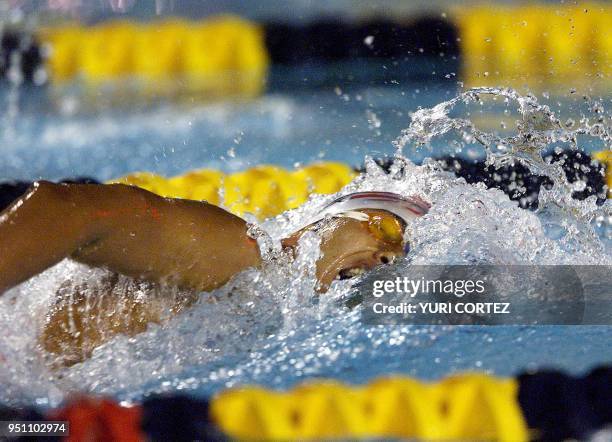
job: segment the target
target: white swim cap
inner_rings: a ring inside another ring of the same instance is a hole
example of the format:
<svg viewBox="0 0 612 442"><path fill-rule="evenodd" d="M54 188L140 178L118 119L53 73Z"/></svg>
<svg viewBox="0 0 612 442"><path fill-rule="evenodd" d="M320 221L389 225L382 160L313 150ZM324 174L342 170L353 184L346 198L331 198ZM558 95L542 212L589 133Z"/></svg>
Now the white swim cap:
<svg viewBox="0 0 612 442"><path fill-rule="evenodd" d="M363 221L367 221L369 216L358 210L370 209L374 209L386 211L394 215L407 224L412 220L427 213L432 205L418 196L412 196L406 197L395 193L378 191L367 191L353 193L339 197L324 207L318 215L316 219L309 221L304 227L319 221L327 216L342 217L348 217Z"/></svg>

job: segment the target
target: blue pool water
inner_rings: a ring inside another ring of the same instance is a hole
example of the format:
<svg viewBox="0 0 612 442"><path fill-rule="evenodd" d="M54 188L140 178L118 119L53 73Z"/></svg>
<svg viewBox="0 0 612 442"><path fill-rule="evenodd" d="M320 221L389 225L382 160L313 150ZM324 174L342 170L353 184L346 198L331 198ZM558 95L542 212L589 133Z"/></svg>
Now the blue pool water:
<svg viewBox="0 0 612 442"><path fill-rule="evenodd" d="M36 401L41 405L56 404L68 390L81 389L135 400L152 391L183 390L205 395L234 384L253 383L282 388L312 377L330 377L351 383L363 383L375 377L395 372L432 380L459 371L477 370L507 376L532 368L553 367L577 373L612 360L612 326L494 326L416 327L364 326L355 311L298 313L304 300L266 309L264 299L252 310L247 297L242 304L235 300L224 307L236 310L243 327L233 331L222 323L234 319L230 314L217 320L203 305L166 327L155 327L142 338L118 338L84 363L67 370L60 381L51 380L36 358L28 333L23 333L18 324L29 324L40 312L26 312L14 322L9 321L11 305L0 299L0 328L6 327L7 342L0 342L0 356L24 360L0 369L0 381L8 386L0 400L21 402ZM458 95L457 86L450 83L369 87L303 89L290 93L271 93L252 101L201 104L191 103L99 110L82 103L85 109L72 115L73 101L53 102L43 93L21 95L19 112L15 118L5 117L0 142L0 179L57 179L69 176L89 176L103 180L142 170L168 175L180 174L194 168L209 167L232 171L267 162L288 167L320 160L334 160L360 166L366 155L377 157L393 153L392 142L410 122L410 113L421 107L429 107ZM63 263L12 294L39 300L53 292L58 275L86 277L85 270ZM490 131L513 125L514 115L495 104L468 114L473 122ZM442 137L429 148L405 147L404 154L419 164L425 157L456 153L455 148ZM569 96L539 99L567 118L580 119L581 100ZM580 146L588 152L603 147L597 141L587 140ZM467 148L460 155L482 155L482 150ZM25 367L34 374L14 375ZM66 113L58 116L58 107Z"/></svg>
<svg viewBox="0 0 612 442"><path fill-rule="evenodd" d="M424 83L392 84L374 87L356 86L345 88L334 86L310 89L298 89L290 93L270 93L257 100L200 104L164 105L116 108L111 111L100 110L86 100L79 105L82 111L73 116L71 112L78 100L50 100L46 91L22 92L19 101L19 116L12 120L5 115L0 143L0 178L5 179L58 179L63 177L85 175L105 180L136 171L149 171L166 175L176 175L195 168L212 167L228 171L241 169L263 163L270 163L290 168L298 163L305 164L318 160L339 161L358 166L363 163L365 155L377 157L393 154L392 142L410 122L410 113L421 107L430 107L456 96L459 90L455 82L443 83ZM511 128L518 117L500 103L472 111L470 117L480 128L502 131L502 123ZM569 94L538 99L568 119L580 120L583 110L582 97ZM418 164L426 157L455 153L455 149L442 139L435 141L431 149L419 149L409 146L403 151L406 156ZM586 138L580 147L588 152L603 148L602 144ZM482 149L463 150L463 155L482 156ZM65 115L58 114L57 109L65 109Z"/></svg>

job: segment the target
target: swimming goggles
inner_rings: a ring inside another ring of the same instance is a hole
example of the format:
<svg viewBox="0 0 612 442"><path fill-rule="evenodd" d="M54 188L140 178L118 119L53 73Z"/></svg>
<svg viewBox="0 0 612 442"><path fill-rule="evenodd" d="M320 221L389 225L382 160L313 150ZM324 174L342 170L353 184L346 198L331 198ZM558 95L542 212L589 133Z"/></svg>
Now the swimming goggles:
<svg viewBox="0 0 612 442"><path fill-rule="evenodd" d="M406 197L395 193L387 192L369 191L371 192L358 192L345 195L331 202L323 208L318 218L319 221L327 216L352 218L367 223L368 228L375 238L386 242L395 243L402 242L404 231L409 222L427 213L432 205L418 196Z"/></svg>

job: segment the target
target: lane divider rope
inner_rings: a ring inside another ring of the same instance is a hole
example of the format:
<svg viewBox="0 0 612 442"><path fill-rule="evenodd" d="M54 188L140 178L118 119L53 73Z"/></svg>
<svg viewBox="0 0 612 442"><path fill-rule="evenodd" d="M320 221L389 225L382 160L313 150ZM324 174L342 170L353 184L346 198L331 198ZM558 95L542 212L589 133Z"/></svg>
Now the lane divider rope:
<svg viewBox="0 0 612 442"><path fill-rule="evenodd" d="M356 172L347 165L335 162L322 162L313 164L291 171L277 166L261 165L239 172L227 174L211 169L195 170L179 176L168 178L148 172L133 174L111 181L121 183L135 185L163 196L196 200L205 200L216 205L221 204L233 213L240 215L251 213L261 219L272 217L301 205L313 194L327 194L336 193L356 176Z"/></svg>
<svg viewBox="0 0 612 442"><path fill-rule="evenodd" d="M456 71L456 59L461 61L460 78L469 85L506 85L553 89L586 83L592 87L609 86L612 76L612 8L605 2L588 2L577 5L474 6L451 9L445 17L426 15L402 19L349 22L322 20L307 24L257 23L232 15L219 15L196 21L174 18L143 23L124 20L112 20L89 26L74 22L45 26L36 31L34 40L27 32L11 31L2 39L2 52L8 53L26 45L22 59L23 71L27 79L46 78L36 74L37 67L43 64L52 83L60 86L78 79L94 90L110 82L115 86L104 90L109 93L136 91L147 96L201 97L254 96L264 92L270 64L298 66L306 62L324 63L351 59L388 58L401 62L423 56L438 59Z"/></svg>
<svg viewBox="0 0 612 442"><path fill-rule="evenodd" d="M122 405L109 398L90 396L74 397L60 408L43 412L33 408L13 408L0 406L0 420L69 420L71 435L64 440L72 442L118 441L123 442L182 440L295 440L397 438L432 440L493 440L517 442L531 440L585 440L612 424L612 366L600 366L581 376L575 376L553 370L525 372L514 378L503 378L480 373L456 374L436 382L424 382L410 377L396 376L376 379L363 386L351 386L332 380L319 380L302 384L285 391L277 391L255 386L246 386L223 390L207 399L190 397L183 394L154 395L135 405Z"/></svg>

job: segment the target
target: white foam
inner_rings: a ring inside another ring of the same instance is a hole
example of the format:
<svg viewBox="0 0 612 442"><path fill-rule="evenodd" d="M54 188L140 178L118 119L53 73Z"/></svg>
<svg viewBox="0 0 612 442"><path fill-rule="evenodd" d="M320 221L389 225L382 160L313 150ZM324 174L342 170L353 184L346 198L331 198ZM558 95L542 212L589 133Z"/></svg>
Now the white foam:
<svg viewBox="0 0 612 442"><path fill-rule="evenodd" d="M314 234L302 238L299 260L291 261L273 249L270 261L262 271L250 270L237 276L226 286L202 297L193 307L162 325L152 325L146 332L133 337L119 336L96 350L90 359L69 368L54 371L46 365L36 344L36 337L42 326L48 305L65 278L74 282L98 280L106 273L67 260L5 294L0 300L0 386L0 402L56 404L74 390L114 395L124 399L135 399L154 391L193 389L206 392L243 382L264 382L268 385L286 385L288 380L352 368L343 365L365 353L378 356L383 361L390 344L425 348L449 330L443 327L364 327L359 321L359 308L350 309L338 303L350 290L351 281L336 281L329 293L319 299L315 291L314 267L318 254L318 239ZM273 245L335 198L351 192L373 190L395 192L405 196L417 194L434 204L428 214L414 221L407 230L413 248L406 264L455 264L479 262L501 264L612 264L612 251L594 231L593 218L610 212L610 202L599 208L592 199L581 202L569 201L561 192L564 182L541 198L542 211L535 213L521 209L499 190L488 190L482 185L470 185L431 164L417 166L400 157L389 175L371 161L366 161L367 171L336 195L316 196L301 207L261 224ZM441 106L422 118L445 119L448 106ZM420 121L420 130L436 132L432 126Z"/></svg>

